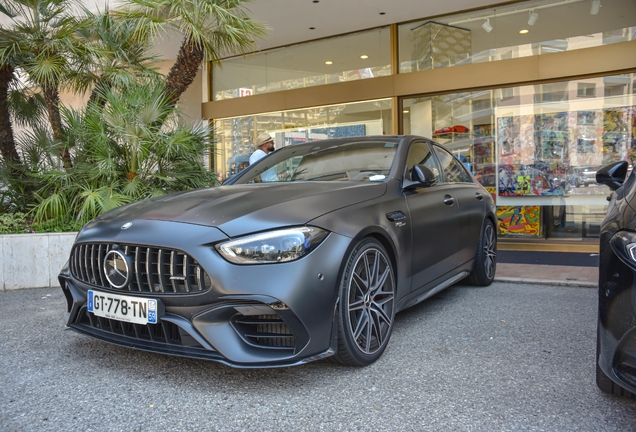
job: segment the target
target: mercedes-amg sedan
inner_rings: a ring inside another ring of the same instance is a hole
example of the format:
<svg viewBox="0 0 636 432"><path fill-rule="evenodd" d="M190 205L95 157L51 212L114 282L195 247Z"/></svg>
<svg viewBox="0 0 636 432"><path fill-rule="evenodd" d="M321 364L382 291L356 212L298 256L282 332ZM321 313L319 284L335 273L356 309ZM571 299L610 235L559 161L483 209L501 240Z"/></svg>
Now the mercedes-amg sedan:
<svg viewBox="0 0 636 432"><path fill-rule="evenodd" d="M394 324L395 314L466 278L470 284L489 285L495 276L497 238L495 209L492 197L448 150L426 139L413 136L375 136L322 141L284 147L238 173L222 186L166 195L117 208L88 223L77 236L68 263L58 277L68 303L68 326L76 331L115 344L155 352L213 360L236 367L273 367L294 365L328 357L347 365L367 365L377 360L387 346Z"/></svg>

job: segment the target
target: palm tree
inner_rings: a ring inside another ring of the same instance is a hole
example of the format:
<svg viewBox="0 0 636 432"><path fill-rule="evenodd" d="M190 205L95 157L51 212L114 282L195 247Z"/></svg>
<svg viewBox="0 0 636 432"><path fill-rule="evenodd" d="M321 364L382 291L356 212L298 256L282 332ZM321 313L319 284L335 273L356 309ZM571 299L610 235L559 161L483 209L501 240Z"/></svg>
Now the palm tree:
<svg viewBox="0 0 636 432"><path fill-rule="evenodd" d="M90 50L90 46L85 45L76 35L83 22L73 15L73 11L77 9L73 0L0 0L0 13L11 19L11 27L0 27L0 65L5 67L9 66L24 73L30 83L40 88L45 101L48 118L54 137L61 144L64 140L64 130L60 110L59 92L61 87L68 83L67 73L79 64ZM69 166L71 162L69 151L64 145L60 145L60 154L65 166Z"/></svg>
<svg viewBox="0 0 636 432"><path fill-rule="evenodd" d="M99 98L105 100L104 104L90 104L81 111L63 110L65 121L74 140L74 165L67 171L46 168L51 163L46 158L46 145L44 141L34 152L45 168L37 177L44 180L39 185L37 205L35 209L36 220L43 222L49 220L77 221L83 223L106 211L126 203L175 191L180 191L218 184L215 175L207 170L202 162L205 153L209 147L210 126L203 122L188 126L182 120L176 107L169 103L162 89L156 81L143 79L103 91ZM164 119L160 131L154 126L160 118Z"/></svg>
<svg viewBox="0 0 636 432"><path fill-rule="evenodd" d="M245 4L250 0L126 0L127 5L117 15L135 19L137 23L135 31L136 37L143 39L149 35L155 40L161 31L173 30L183 35L183 39L177 58L166 79L165 90L169 103L176 104L181 96L194 80L199 69L204 61L218 62L225 55L250 53L256 49L255 39L263 37L266 30L264 26L249 17Z"/></svg>
<svg viewBox="0 0 636 432"><path fill-rule="evenodd" d="M100 97L106 89L122 86L127 86L143 77L149 80L160 76L155 65L158 61L157 57L149 53L153 42L147 37L133 37L136 23L129 19L120 19L111 14L108 9L101 13L95 14L85 8L84 13L84 23L78 31L78 35L86 44L94 48L87 61L79 68L70 72L69 76L73 90L79 93L90 91L89 103L105 104L105 100Z"/></svg>
<svg viewBox="0 0 636 432"><path fill-rule="evenodd" d="M10 64L0 65L0 153L5 161L16 163L20 164L20 159L16 147L10 115L8 102L9 88L11 83L14 79L14 69Z"/></svg>

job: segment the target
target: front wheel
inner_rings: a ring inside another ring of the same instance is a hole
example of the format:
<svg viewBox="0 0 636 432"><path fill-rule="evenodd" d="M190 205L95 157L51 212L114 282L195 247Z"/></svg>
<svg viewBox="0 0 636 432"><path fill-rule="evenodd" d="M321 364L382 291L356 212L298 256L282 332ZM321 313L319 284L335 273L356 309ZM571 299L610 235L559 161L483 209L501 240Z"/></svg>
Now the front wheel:
<svg viewBox="0 0 636 432"><path fill-rule="evenodd" d="M474 261L474 267L467 281L472 285L481 286L489 286L493 281L496 273L497 241L497 237L494 224L489 218L485 220L478 248Z"/></svg>
<svg viewBox="0 0 636 432"><path fill-rule="evenodd" d="M348 256L340 285L340 302L338 310L338 352L334 359L343 365L358 366L369 365L379 358L387 346L392 330L395 314L396 282L392 263L384 247L374 239L369 238L361 241Z"/></svg>

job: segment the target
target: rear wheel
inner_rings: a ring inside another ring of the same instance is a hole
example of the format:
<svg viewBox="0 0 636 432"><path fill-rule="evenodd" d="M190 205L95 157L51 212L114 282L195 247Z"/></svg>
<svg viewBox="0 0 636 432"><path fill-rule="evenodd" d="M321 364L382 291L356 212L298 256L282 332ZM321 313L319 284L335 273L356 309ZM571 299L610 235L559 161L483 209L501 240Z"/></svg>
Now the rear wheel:
<svg viewBox="0 0 636 432"><path fill-rule="evenodd" d="M356 246L347 259L346 266L340 284L340 303L338 313L338 352L334 359L343 365L360 366L371 364L379 358L387 346L392 330L395 314L395 299L396 287L393 266L385 249L377 240L368 238L362 241Z"/></svg>
<svg viewBox="0 0 636 432"><path fill-rule="evenodd" d="M497 238L494 224L490 219L486 219L483 228L477 252L474 261L474 267L467 281L472 285L481 286L488 286L493 282L496 272Z"/></svg>

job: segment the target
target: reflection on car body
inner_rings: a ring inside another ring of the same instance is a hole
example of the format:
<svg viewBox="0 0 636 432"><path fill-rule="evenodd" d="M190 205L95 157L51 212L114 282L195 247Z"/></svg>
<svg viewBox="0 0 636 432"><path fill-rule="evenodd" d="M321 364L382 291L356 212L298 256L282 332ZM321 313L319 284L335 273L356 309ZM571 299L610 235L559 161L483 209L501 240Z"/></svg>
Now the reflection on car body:
<svg viewBox="0 0 636 432"><path fill-rule="evenodd" d="M232 177L223 186L167 195L120 207L93 220L81 230L72 249L68 265L61 271L60 282L68 303L68 326L74 330L112 343L155 352L215 360L236 367L270 367L294 365L328 357L348 365L366 365L376 360L387 347L396 313L465 278L474 285L490 285L496 273L496 213L492 197L451 153L429 140L413 136L377 136L320 141L281 148ZM276 181L264 182L260 175L269 170L276 172Z"/></svg>

